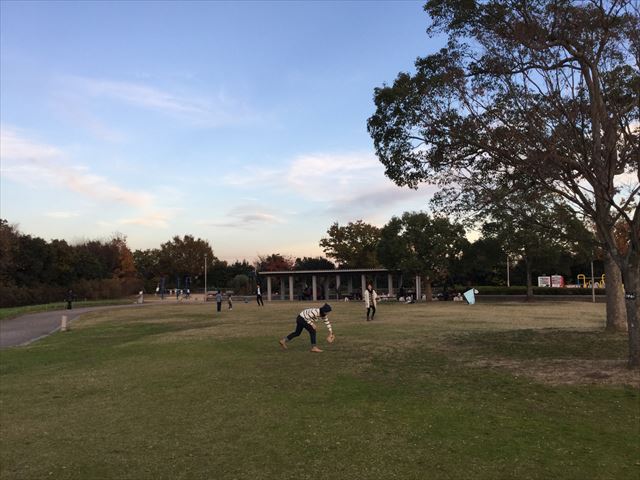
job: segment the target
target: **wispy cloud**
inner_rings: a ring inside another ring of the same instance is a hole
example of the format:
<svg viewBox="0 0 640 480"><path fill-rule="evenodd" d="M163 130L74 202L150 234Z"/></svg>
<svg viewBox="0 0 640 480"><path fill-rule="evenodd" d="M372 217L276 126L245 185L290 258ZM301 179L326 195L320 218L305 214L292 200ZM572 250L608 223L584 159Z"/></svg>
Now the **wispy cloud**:
<svg viewBox="0 0 640 480"><path fill-rule="evenodd" d="M246 102L232 96L221 90L214 94L178 93L144 83L75 76L66 76L59 79L59 95L72 104L85 104L85 108L92 108L88 103L92 99L105 99L164 114L201 126L214 127L251 124L260 121L260 115L249 107ZM109 132L103 123L98 121L91 115L95 128Z"/></svg>
<svg viewBox="0 0 640 480"><path fill-rule="evenodd" d="M115 184L103 177L92 173L88 167L71 163L66 153L58 147L38 142L30 139L16 129L0 125L0 170L5 178L35 187L39 186L42 181L82 195L88 198L104 202L116 202L139 208L145 207L151 204L153 200L153 196L145 192L127 190Z"/></svg>
<svg viewBox="0 0 640 480"><path fill-rule="evenodd" d="M60 211L56 211L52 212L46 212L44 215L47 217L57 219L67 219L77 217L81 216L80 215L80 214L76 212Z"/></svg>
<svg viewBox="0 0 640 480"><path fill-rule="evenodd" d="M127 218L120 220L120 223L124 225L132 225L155 228L168 228L170 219L173 218L174 213L165 211L163 212L147 212L140 216L131 218Z"/></svg>
<svg viewBox="0 0 640 480"><path fill-rule="evenodd" d="M423 186L417 191L396 186L384 174L384 169L373 153L363 152L350 152L346 153L316 153L297 156L280 170L259 168L254 165L246 166L241 172L223 178L227 185L241 188L257 186L266 186L278 191L285 189L301 198L303 202L321 203L324 212L341 221L348 221L359 218L382 218L386 212L398 205L407 204L409 208L416 208L416 204L427 206L427 201L434 191L435 187Z"/></svg>
<svg viewBox="0 0 640 480"><path fill-rule="evenodd" d="M258 205L241 205L234 208L229 211L222 220L214 222L201 222L206 225L227 228L236 228L251 229L268 224L275 224L284 223L284 219L277 216L262 207Z"/></svg>

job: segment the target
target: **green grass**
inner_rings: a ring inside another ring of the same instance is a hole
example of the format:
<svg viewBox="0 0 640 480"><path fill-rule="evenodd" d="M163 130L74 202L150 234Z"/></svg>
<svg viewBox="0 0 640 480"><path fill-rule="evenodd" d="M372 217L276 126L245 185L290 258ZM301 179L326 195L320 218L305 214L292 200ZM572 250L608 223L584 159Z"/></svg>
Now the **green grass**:
<svg viewBox="0 0 640 480"><path fill-rule="evenodd" d="M7 319L14 318L25 314L36 313L52 310L61 310L67 307L67 302L56 302L54 303L13 307L0 308L0 321ZM73 307L76 308L100 306L119 305L132 303L131 296L124 299L75 301L73 303Z"/></svg>
<svg viewBox="0 0 640 480"><path fill-rule="evenodd" d="M338 339L332 346L323 341L327 333L320 327L322 354L310 354L306 331L281 352L276 340L293 329L295 316L305 304L271 303L263 308L237 301L233 311L214 312L213 305L163 305L88 314L75 323L72 332L56 334L32 345L0 351L0 478L5 479L368 479L637 479L640 468L638 389L626 386L552 386L503 369L474 366L472 357L526 360L537 357L577 360L593 358L625 362L624 336L599 335L604 306L591 304L495 305L380 305L375 322L366 324L360 303L335 304L331 317Z"/></svg>

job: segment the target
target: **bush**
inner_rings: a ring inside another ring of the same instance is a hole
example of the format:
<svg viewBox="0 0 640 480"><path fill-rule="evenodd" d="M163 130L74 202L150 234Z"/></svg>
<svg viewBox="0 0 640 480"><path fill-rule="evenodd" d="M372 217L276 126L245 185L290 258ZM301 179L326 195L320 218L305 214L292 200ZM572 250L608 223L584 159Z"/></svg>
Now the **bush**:
<svg viewBox="0 0 640 480"><path fill-rule="evenodd" d="M42 304L65 301L67 288L63 286L53 286L41 284L25 287L19 287L9 283L1 283L0 288L0 308ZM135 294L142 289L142 280L134 278L124 279L82 280L76 282L71 286L73 290L77 300L97 300L116 299Z"/></svg>
<svg viewBox="0 0 640 480"><path fill-rule="evenodd" d="M59 302L64 300L66 289L63 287L53 287L41 284L29 287L20 287L10 284L2 284L0 287L1 292L0 299L0 307L12 307L55 302Z"/></svg>

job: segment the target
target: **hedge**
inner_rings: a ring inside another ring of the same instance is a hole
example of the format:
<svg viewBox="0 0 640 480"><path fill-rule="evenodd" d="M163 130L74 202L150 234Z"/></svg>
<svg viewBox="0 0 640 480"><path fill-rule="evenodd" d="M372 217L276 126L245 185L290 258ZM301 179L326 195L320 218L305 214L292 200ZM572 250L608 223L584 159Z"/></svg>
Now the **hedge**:
<svg viewBox="0 0 640 480"><path fill-rule="evenodd" d="M505 286L476 286L472 288L478 289L480 295L527 295L527 286L513 286L509 287ZM592 295L592 288L570 288L548 287L533 287L533 295ZM594 292L598 295L603 295L606 293L606 289L596 288ZM462 292L467 290L472 287L460 287L457 290Z"/></svg>

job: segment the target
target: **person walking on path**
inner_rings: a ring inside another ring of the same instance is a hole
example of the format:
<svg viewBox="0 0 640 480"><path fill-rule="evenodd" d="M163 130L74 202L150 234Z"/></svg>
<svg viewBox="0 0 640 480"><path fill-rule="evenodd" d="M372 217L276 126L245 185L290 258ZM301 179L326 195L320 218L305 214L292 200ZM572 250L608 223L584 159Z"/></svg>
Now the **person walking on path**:
<svg viewBox="0 0 640 480"><path fill-rule="evenodd" d="M259 306L264 306L264 305L261 293L261 289L259 285L258 284L257 289L256 299Z"/></svg>
<svg viewBox="0 0 640 480"><path fill-rule="evenodd" d="M310 336L311 348L310 352L319 353L323 351L316 346L316 332L318 320L322 320L325 324L329 332L327 340L330 344L336 339L327 315L332 309L330 305L326 303L321 308L309 308L302 311L296 318L296 329L291 333L279 341L280 345L283 349L287 349L287 342L300 335L303 329L307 330Z"/></svg>
<svg viewBox="0 0 640 480"><path fill-rule="evenodd" d="M376 292L373 288L371 284L368 284L366 289L364 293L364 298L366 310L366 321L373 321L376 311L377 301L377 297L378 297Z"/></svg>
<svg viewBox="0 0 640 480"><path fill-rule="evenodd" d="M219 312L221 311L222 299L222 295L220 290L218 290L216 294L217 311Z"/></svg>

